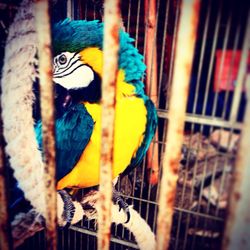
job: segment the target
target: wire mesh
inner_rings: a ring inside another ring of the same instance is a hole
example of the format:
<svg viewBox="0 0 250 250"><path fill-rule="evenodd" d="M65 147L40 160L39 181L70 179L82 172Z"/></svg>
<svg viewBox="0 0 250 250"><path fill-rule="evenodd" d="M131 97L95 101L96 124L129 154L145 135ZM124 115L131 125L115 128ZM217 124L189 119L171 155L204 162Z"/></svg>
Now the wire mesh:
<svg viewBox="0 0 250 250"><path fill-rule="evenodd" d="M246 24L249 8L247 1L218 1L206 0L201 2L201 12L199 19L198 36L195 49L195 57L193 63L185 124L185 133L183 147L183 158L180 166L174 210L173 224L169 249L219 249L221 243L226 216L228 191L232 179L237 149L237 143L242 127L246 100L244 86L238 84L246 73L239 64L242 60L243 41L245 36ZM159 120L159 137L154 140L154 147L159 149L159 170L161 175L162 161L162 153L166 145L165 140L168 117L169 103L175 53L175 48L180 8L180 0L169 1L157 0L156 5L157 28L155 33L156 47L157 60L158 66L158 74L157 87L158 97L157 108ZM118 186L127 202L133 205L156 233L156 222L158 207L159 184L154 185L148 184L148 177L151 173L147 168L146 158L133 172L119 181ZM139 0L122 1L121 8L123 22L127 32L135 39L135 44L141 54L145 54L145 15L145 1ZM94 222L84 220L68 230L64 229L58 231L58 249L97 249L96 232L96 226ZM84 0L68 1L72 9L68 14L72 19L102 20L102 11L100 1ZM121 226L112 225L111 249L137 249L134 236ZM43 232L36 235L25 243L20 249L45 249L45 237ZM1 18L7 28L9 20L17 6L12 6L2 1L5 5L0 5L1 12L5 11ZM245 54L245 64L249 66L249 59ZM4 28L1 24L1 34L4 34ZM8 17L6 9L11 13ZM66 18L67 7L64 12Z"/></svg>

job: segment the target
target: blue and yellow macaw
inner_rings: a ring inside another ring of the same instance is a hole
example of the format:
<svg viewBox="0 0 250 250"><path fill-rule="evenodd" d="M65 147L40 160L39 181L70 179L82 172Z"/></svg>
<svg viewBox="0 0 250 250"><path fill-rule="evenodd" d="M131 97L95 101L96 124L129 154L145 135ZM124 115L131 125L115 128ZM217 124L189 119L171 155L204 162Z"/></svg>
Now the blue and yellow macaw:
<svg viewBox="0 0 250 250"><path fill-rule="evenodd" d="M54 58L53 63L53 79L56 89L56 105L57 109L56 130L57 176L57 190L68 188L84 188L99 185L100 142L101 138L101 124L100 117L101 107L100 103L103 59L103 24L98 21L71 21L67 19L54 25L52 34ZM128 34L120 29L119 69L117 79L116 108L113 178L127 173L142 161L153 137L157 126L157 116L155 108L152 102L144 92L144 87L141 81L146 67L143 62L143 58L132 44L133 40ZM37 138L40 148L42 148L41 120L35 127Z"/></svg>
<svg viewBox="0 0 250 250"><path fill-rule="evenodd" d="M60 189L77 187L82 188L98 185L99 181L100 144L101 136L100 112L101 86L103 58L102 46L103 40L103 24L96 21L71 21L67 19L54 25L53 34L54 64L53 79L58 90L58 96L64 95L63 110L56 121L57 178L58 183L56 188ZM116 112L114 147L114 156L113 177L128 171L140 163L145 154L154 135L157 123L157 115L154 105L144 92L141 79L146 69L141 56L132 44L132 40L127 33L120 31L119 71L117 79ZM37 139L41 147L41 121L36 126Z"/></svg>

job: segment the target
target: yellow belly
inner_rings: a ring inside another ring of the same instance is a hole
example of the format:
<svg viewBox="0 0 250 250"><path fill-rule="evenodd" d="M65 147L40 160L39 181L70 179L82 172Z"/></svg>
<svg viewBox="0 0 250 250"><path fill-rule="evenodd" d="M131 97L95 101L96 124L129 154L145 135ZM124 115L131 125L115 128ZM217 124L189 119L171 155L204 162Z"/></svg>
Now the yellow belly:
<svg viewBox="0 0 250 250"><path fill-rule="evenodd" d="M146 118L147 112L143 100L134 96L122 98L117 100L116 105L115 135L114 142L114 154L113 177L114 178L124 171L129 164L131 160L136 154L137 150L141 144L143 140L146 124ZM89 142L84 151L79 161L70 173L65 176L58 182L57 187L59 189L76 187L81 188L94 186L99 184L100 147L101 135L100 112L100 105L96 104L84 103L85 106L95 123L93 132Z"/></svg>

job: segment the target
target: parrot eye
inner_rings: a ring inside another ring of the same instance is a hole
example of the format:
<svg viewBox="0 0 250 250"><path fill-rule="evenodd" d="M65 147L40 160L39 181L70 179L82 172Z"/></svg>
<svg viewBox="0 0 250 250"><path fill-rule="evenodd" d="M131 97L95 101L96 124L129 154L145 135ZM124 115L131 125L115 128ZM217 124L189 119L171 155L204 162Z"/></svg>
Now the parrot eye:
<svg viewBox="0 0 250 250"><path fill-rule="evenodd" d="M58 58L59 63L62 65L64 65L67 61L67 57L63 54Z"/></svg>

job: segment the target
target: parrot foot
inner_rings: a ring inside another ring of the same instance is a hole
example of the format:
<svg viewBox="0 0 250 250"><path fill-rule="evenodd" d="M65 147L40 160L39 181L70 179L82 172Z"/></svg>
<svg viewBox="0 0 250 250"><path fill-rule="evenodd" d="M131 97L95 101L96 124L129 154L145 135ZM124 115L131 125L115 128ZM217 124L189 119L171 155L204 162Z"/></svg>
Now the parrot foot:
<svg viewBox="0 0 250 250"><path fill-rule="evenodd" d="M126 220L125 224L129 222L130 218L130 213L128 204L127 204L121 196L120 192L119 192L114 189L113 188L112 196L113 194L112 199L114 203L119 205L119 210L120 212L122 208L124 212L125 212L127 216L127 220Z"/></svg>
<svg viewBox="0 0 250 250"><path fill-rule="evenodd" d="M64 210L62 216L64 220L65 222L66 220L66 226L65 224L64 228L68 228L70 226L75 213L75 207L72 201L71 196L66 192L68 191L63 190L59 190L58 192L60 195L64 203Z"/></svg>
<svg viewBox="0 0 250 250"><path fill-rule="evenodd" d="M99 195L97 190L92 190L85 194L82 201L81 202L82 207L84 211L84 213L89 220L93 219L97 219L97 213L96 206Z"/></svg>

